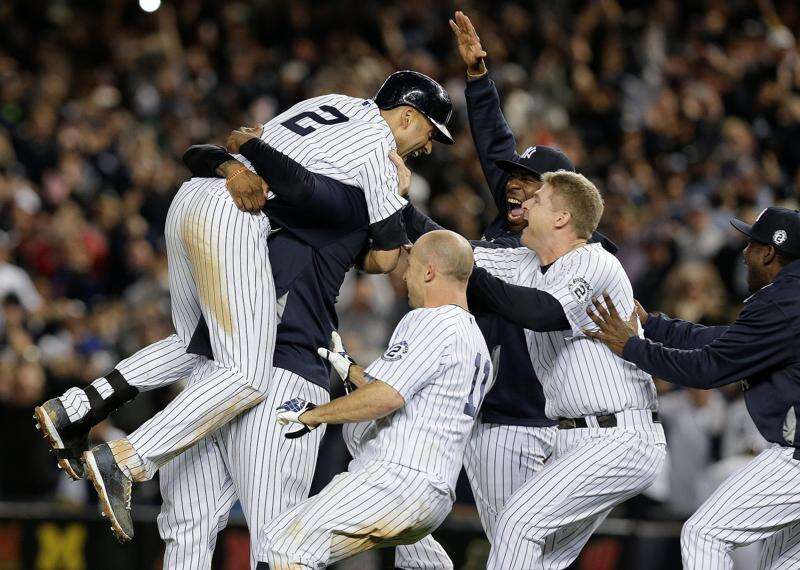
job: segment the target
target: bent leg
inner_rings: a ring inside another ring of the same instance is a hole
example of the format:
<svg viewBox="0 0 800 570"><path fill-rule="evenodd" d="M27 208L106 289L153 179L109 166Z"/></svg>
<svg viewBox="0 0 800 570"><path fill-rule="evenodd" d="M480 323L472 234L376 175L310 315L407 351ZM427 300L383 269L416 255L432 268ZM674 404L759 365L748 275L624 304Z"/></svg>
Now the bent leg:
<svg viewBox="0 0 800 570"><path fill-rule="evenodd" d="M795 527L800 519L800 462L792 458L794 450L776 445L764 451L725 481L684 525L681 535L681 544L684 569L733 568L731 553L734 548L770 538L778 534L767 546L771 547L776 560L780 560L782 551L790 552L795 551L790 528ZM776 541L789 539L785 547ZM762 565L771 561L767 558L762 558ZM772 555L766 548L765 555Z"/></svg>
<svg viewBox="0 0 800 570"><path fill-rule="evenodd" d="M546 463L543 469L508 500L499 520L487 568L498 570L533 568L564 569L575 559L593 531L614 506L639 493L651 484L664 462L665 452L663 444L656 444L641 438L636 432L620 429L606 430L601 437L584 437L579 432L562 437L575 439ZM600 430L570 430L587 433Z"/></svg>

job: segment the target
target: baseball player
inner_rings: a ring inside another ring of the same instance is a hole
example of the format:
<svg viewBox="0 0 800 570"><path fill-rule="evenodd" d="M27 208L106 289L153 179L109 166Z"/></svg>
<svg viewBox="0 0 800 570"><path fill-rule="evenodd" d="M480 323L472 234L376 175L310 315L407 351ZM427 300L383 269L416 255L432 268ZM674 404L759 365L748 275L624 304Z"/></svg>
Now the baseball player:
<svg viewBox="0 0 800 570"><path fill-rule="evenodd" d="M752 226L736 219L730 223L750 239L744 253L751 293L738 319L729 326L707 327L658 315L649 315L639 306L639 317L644 326L645 339L639 338L635 314L628 323L621 318L612 299L596 305L596 314L591 315L600 330L586 333L601 341L627 361L667 381L694 388L710 389L741 381L748 410L757 428L770 445L750 462L729 477L684 525L681 537L683 567L688 570L734 568L732 552L735 548L759 542L763 543L758 569L791 569L800 566L800 431L796 428L800 411L800 213L785 208L771 207L764 210Z"/></svg>
<svg viewBox="0 0 800 570"><path fill-rule="evenodd" d="M635 495L651 484L665 460L665 442L657 411L656 391L651 376L628 364L581 332L591 322L585 311L594 295L608 293L626 315L633 310L632 287L619 261L599 244L586 243L602 216L603 200L594 185L580 174L562 171L542 175L543 187L523 204L523 215L528 224L522 233L523 249L474 249L478 275L469 283L476 310L492 311L527 329L525 334L532 364L544 388L547 416L559 422L553 453L536 476L528 480L507 499L495 529L488 567L494 569L535 568L565 568L576 558L585 542L614 506ZM527 292L525 304L519 303L520 295Z"/></svg>
<svg viewBox="0 0 800 570"><path fill-rule="evenodd" d="M359 387L348 395L318 407L298 397L279 407L278 421L303 424L300 433L312 430L321 424L376 421L359 457L321 492L286 511L269 523L262 537L259 569L320 568L368 549L415 542L438 527L452 507L455 483L461 466L468 435L492 378L491 357L481 334L466 305L466 284L474 260L469 242L455 233L444 230L426 234L412 247L405 279L409 292L409 303L413 309L397 325L385 354L364 370L339 353L321 349L340 375Z"/></svg>
<svg viewBox="0 0 800 570"><path fill-rule="evenodd" d="M487 539L492 542L497 521L506 501L517 488L534 477L551 453L556 434L555 421L546 416L544 395L529 356L523 327L509 322L495 313L472 310L495 361L495 386L487 395L469 441L465 455L465 467ZM527 223L521 213L521 204L542 187L541 174L558 170L575 171L572 162L559 150L544 146L531 147L518 156L516 152L516 141L503 115L497 89L488 75L484 61L486 54L468 17L458 11L451 25L458 40L459 50L467 67L467 84L465 92L470 127L482 168L493 195L499 213L486 229L482 241L471 242L476 247L520 247L520 233ZM430 536L413 545L401 546L396 549L396 566L406 568L447 568L453 565L443 548ZM408 237L413 240L426 232L441 227L410 206L403 209ZM364 426L349 423L343 431L352 454ZM589 242L598 241L613 254L617 247L599 233L595 232ZM520 295L514 304L522 308L527 305L526 296Z"/></svg>
<svg viewBox="0 0 800 570"><path fill-rule="evenodd" d="M104 444L84 453L83 459L116 535L122 540L131 539L130 498L132 483L149 479L167 461L263 399L269 382L275 331L275 297L267 249L269 219L262 211L250 216L238 210L221 180L195 179L184 184L169 209L167 238L174 323L178 334L148 347L84 390L75 389L37 408L36 417L62 464L73 477L83 474L75 452L86 447L88 428L139 391L124 374L141 372L143 362L149 378L166 377L174 381L177 371L184 373L189 343L198 331L207 331L214 360L194 360L191 367L202 367L202 374L192 372L190 385L165 409L124 439ZM336 178L352 181L364 191L370 222L403 228L396 213L405 201L397 194L396 170L387 157L376 159L377 153L396 149L401 156L430 152L432 139L452 142L445 125L452 109L446 93L434 80L414 72L398 72L389 77L372 101L333 95L302 102L266 125L262 137L275 140L275 144L298 157L298 162ZM392 269L400 251L396 247L386 268ZM230 176L249 176L249 169L241 169ZM420 93L429 105L423 109Z"/></svg>

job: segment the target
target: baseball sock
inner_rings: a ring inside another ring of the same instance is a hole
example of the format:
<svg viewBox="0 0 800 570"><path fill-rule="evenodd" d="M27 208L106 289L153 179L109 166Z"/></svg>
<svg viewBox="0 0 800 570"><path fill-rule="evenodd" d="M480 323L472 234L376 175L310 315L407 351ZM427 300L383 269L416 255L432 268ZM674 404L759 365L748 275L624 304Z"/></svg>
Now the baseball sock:
<svg viewBox="0 0 800 570"><path fill-rule="evenodd" d="M129 385L119 371L115 369L109 374L94 381L85 388L71 388L59 398L65 409L72 424L71 429L78 431L86 431L107 417L111 413L136 396L139 390L135 387Z"/></svg>

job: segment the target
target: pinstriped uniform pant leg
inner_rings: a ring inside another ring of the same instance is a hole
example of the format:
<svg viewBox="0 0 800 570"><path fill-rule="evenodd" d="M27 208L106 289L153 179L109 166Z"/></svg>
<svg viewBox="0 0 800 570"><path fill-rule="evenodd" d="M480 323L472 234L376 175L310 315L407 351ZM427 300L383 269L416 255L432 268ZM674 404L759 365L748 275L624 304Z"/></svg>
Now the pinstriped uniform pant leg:
<svg viewBox="0 0 800 570"><path fill-rule="evenodd" d="M197 363L201 361L204 357L186 353L186 346L176 333L166 338L149 345L127 358L119 362L115 368L122 374L128 384L135 387L141 391L146 391L162 387L187 378Z"/></svg>
<svg viewBox="0 0 800 570"><path fill-rule="evenodd" d="M433 485L422 473L394 464L376 461L369 463L357 472L348 472L338 475L317 495L306 500L280 515L268 524L261 538L258 559L268 562L273 570L304 568L322 569L335 562L373 548L394 546L416 542L437 528L451 510L452 500L448 491Z"/></svg>
<svg viewBox="0 0 800 570"><path fill-rule="evenodd" d="M417 542L412 544L398 546L395 551L395 567L405 570L452 570L454 566L452 561L442 545L436 541L432 535L428 535Z"/></svg>
<svg viewBox="0 0 800 570"><path fill-rule="evenodd" d="M297 426L281 426L276 423L275 408L288 399L300 397L318 404L328 403L330 397L327 391L292 372L276 368L266 399L219 430L218 439L230 470L230 474L250 529L251 549L251 567L255 569L259 532L269 521L282 512L307 498L311 487L320 444L325 431L325 425L298 439L286 439L285 434Z"/></svg>
<svg viewBox="0 0 800 570"><path fill-rule="evenodd" d="M214 439L210 437L199 442L163 466L160 472L160 486L163 503L157 520L160 535L165 544L163 568L171 570L210 570L218 532L225 528L230 510L236 500L235 490L227 470L221 453Z"/></svg>
<svg viewBox="0 0 800 570"><path fill-rule="evenodd" d="M228 197L211 191L193 181L184 185L170 208L167 230L171 290L174 285L179 291L173 304L173 316L178 336L187 343L198 321L197 306L207 322L215 360L201 363L202 376L185 389L161 412L146 422L128 438L142 465L131 471L137 480L147 480L167 461L263 399L270 375L276 328L275 297L267 246L269 224L264 214L252 215L239 211Z"/></svg>
<svg viewBox="0 0 800 570"><path fill-rule="evenodd" d="M540 427L518 426L485 423L478 421L475 425L466 448L464 464L483 526L490 543L492 542L498 520L508 498L519 488L534 477L544 467L544 461L551 455L557 429L552 427Z"/></svg>
<svg viewBox="0 0 800 570"><path fill-rule="evenodd" d="M797 530L800 523L800 461L793 459L793 449L773 445L723 482L707 501L687 521L682 529L681 542L684 568L691 570L720 570L733 568L731 552L735 547L766 540L762 554L761 568L784 568L784 561L798 555Z"/></svg>
<svg viewBox="0 0 800 570"><path fill-rule="evenodd" d="M654 439L631 430L615 429L581 429L558 433L554 454L537 475L525 484L508 500L499 520L487 568L494 570L506 570L535 568L546 570L564 569L576 559L591 534L614 506L639 493L651 484L662 467L666 453L664 443L653 443ZM658 435L663 442L663 431Z"/></svg>

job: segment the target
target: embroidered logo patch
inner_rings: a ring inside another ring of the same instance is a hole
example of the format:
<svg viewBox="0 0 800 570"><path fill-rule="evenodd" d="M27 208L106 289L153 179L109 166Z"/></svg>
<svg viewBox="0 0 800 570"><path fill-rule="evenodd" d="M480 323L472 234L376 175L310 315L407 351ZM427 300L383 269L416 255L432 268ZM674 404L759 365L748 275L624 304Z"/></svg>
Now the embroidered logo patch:
<svg viewBox="0 0 800 570"><path fill-rule="evenodd" d="M773 235L773 242L777 245L782 245L786 240L788 236L786 231L781 229L776 231Z"/></svg>
<svg viewBox="0 0 800 570"><path fill-rule="evenodd" d="M575 277L569 281L568 288L577 301L582 304L588 301L592 290L591 286L581 277Z"/></svg>
<svg viewBox="0 0 800 570"><path fill-rule="evenodd" d="M389 347L381 357L383 360L390 361L396 361L401 359L408 351L408 345L406 341L402 341L393 345Z"/></svg>
<svg viewBox="0 0 800 570"><path fill-rule="evenodd" d="M522 153L521 158L528 158L535 153L537 149L536 146L531 146L533 147L529 147Z"/></svg>

